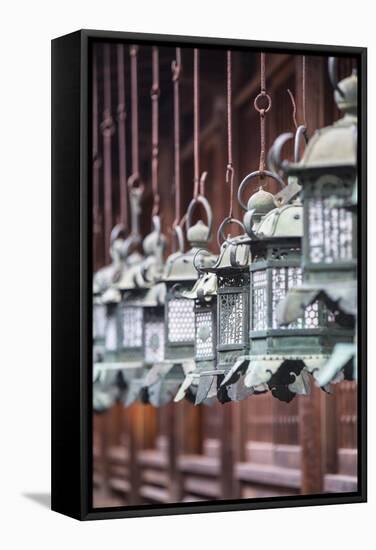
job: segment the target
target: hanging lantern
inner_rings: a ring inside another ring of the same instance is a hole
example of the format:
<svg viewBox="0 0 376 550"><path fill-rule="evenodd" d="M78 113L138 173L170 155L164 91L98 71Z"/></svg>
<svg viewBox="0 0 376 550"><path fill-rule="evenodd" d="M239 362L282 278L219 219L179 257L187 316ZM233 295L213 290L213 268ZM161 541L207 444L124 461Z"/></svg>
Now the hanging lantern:
<svg viewBox="0 0 376 550"><path fill-rule="evenodd" d="M216 395L217 391L216 385L212 384L213 380L213 373L216 363L216 351L217 329L216 317L217 297L217 284L215 274L206 273L196 266L196 259L200 252L198 250L193 262L200 276L191 290L183 293L184 298L192 301L193 305L194 319L194 368L189 370L174 400L178 401L189 394L196 405L202 403L208 404L212 402Z"/></svg>
<svg viewBox="0 0 376 550"><path fill-rule="evenodd" d="M196 199L193 199L188 209L187 216L187 238L191 248L186 252L178 251L167 258L163 280L166 286L166 291L164 315L165 345L163 362L152 367L145 380L145 385L149 395L149 400L156 405L161 405L167 403L173 399L186 374L194 369L194 351L195 327L194 304L192 300L186 298L185 294L191 290L198 277L194 262L195 256L199 251L198 260L200 267L211 264L213 257L206 248L210 239L212 223L212 215L209 203L204 197L200 196ZM192 216L195 208L199 203L204 207L208 220L208 226L201 219L192 226ZM187 397L193 399L189 391Z"/></svg>
<svg viewBox="0 0 376 550"><path fill-rule="evenodd" d="M117 309L120 299L120 295L113 285L119 279L124 268L123 253L124 242L122 226L118 225L112 230L110 241L110 255L112 259L112 263L96 272L93 281L93 407L96 412L102 412L112 406L118 397L118 380L117 371L109 366L116 360L117 342Z"/></svg>
<svg viewBox="0 0 376 550"><path fill-rule="evenodd" d="M334 97L338 107L344 114L342 118L329 127L317 131L308 143L302 160L298 163L285 165L285 173L298 177L302 190L304 228L303 241L303 284L291 292L280 308L279 317L280 324L287 324L295 321L305 309L319 299L324 301L329 309L336 313L336 320L349 330L354 328L357 306L357 234L356 221L357 171L357 77L354 73L337 84L335 58L329 60L329 74L335 89ZM356 346L340 346L329 363L328 372L334 376L351 362L349 355L355 356ZM324 375L323 370L319 380L321 384L328 382L330 377Z"/></svg>
<svg viewBox="0 0 376 550"><path fill-rule="evenodd" d="M251 209L247 211L244 220L246 230L250 238L249 243L252 259L250 267L250 292L249 296L250 314L250 347L249 360L245 374L245 385L257 389L269 389L277 399L288 402L297 394L307 394L309 390L309 373L315 376L327 361L335 343L351 341L351 331L340 326L335 315L328 310L323 302L316 300L306 307L298 319L282 328L278 325L277 312L280 303L290 289L300 287L302 280L301 255L301 243L303 231L303 208L299 199L294 199L292 202L271 210L263 216L255 216L259 201L264 205L266 196L264 191L259 191L252 196ZM260 176L257 172L246 177L239 188L239 201L245 210L245 206L241 200L241 193L252 178ZM230 383L237 366L224 383ZM281 181L276 175L268 172L268 176ZM271 206L273 197L269 193L269 205Z"/></svg>

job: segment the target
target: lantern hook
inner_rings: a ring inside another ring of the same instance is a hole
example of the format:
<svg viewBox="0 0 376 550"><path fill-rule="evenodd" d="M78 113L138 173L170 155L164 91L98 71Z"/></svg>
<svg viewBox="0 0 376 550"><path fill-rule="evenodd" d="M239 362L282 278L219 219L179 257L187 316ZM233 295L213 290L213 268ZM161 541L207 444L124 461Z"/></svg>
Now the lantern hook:
<svg viewBox="0 0 376 550"><path fill-rule="evenodd" d="M338 83L338 67L337 58L335 57L329 57L328 62L328 72L330 81L333 88L335 90L339 93L342 98L346 97L343 91L339 86Z"/></svg>
<svg viewBox="0 0 376 550"><path fill-rule="evenodd" d="M291 139L293 139L294 135L292 132L283 133L276 138L273 144L270 148L268 154L268 160L267 158L269 168L272 172L277 174L281 174L282 170L281 171L282 163L281 156L282 150L285 144Z"/></svg>
<svg viewBox="0 0 376 550"><path fill-rule="evenodd" d="M223 220L218 229L217 234L217 242L219 247L221 247L223 241L227 241L229 237L226 237L224 233L224 228L225 230L226 225L232 224L237 225L244 231L244 227L243 223L235 218L228 216Z"/></svg>
<svg viewBox="0 0 376 550"><path fill-rule="evenodd" d="M195 208L198 204L202 205L205 211L207 217L208 233L208 240L209 240L212 232L213 218L212 210L208 201L204 196L200 194L193 198L190 203L187 210L186 225L188 231L192 224L192 218L193 212Z"/></svg>
<svg viewBox="0 0 376 550"><path fill-rule="evenodd" d="M278 183L283 189L286 185L282 178L276 173L269 171L264 170L264 171L257 170L247 175L242 181L238 189L238 201L243 210L246 211L248 210L247 205L243 202L242 197L243 192L245 188L249 183L252 179L262 177L262 178L267 177L272 179Z"/></svg>

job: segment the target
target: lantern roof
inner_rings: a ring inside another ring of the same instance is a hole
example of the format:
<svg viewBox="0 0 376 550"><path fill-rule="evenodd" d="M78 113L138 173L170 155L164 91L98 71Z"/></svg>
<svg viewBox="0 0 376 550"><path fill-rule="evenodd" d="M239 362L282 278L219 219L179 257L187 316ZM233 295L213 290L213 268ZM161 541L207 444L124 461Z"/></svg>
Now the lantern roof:
<svg viewBox="0 0 376 550"><path fill-rule="evenodd" d="M146 293L143 299L142 305L145 307L155 307L164 305L166 293L166 285L163 283L159 283L152 286Z"/></svg>
<svg viewBox="0 0 376 550"><path fill-rule="evenodd" d="M122 254L124 239L120 238L116 238L111 244L110 250L110 254L112 261L111 263L98 270L94 275L93 280L93 294L99 294L105 291L106 289L120 278L124 265Z"/></svg>
<svg viewBox="0 0 376 550"><path fill-rule="evenodd" d="M154 217L153 220L154 229L143 239L143 246L144 256L138 255L132 264L127 263L126 269L123 270L122 276L117 286L121 290L128 290L144 288L150 288L160 280L163 272L163 257L166 246L166 239L160 230L160 221L158 217Z"/></svg>
<svg viewBox="0 0 376 550"><path fill-rule="evenodd" d="M292 237L301 238L303 234L303 208L299 198L293 202L287 204L280 208L276 208L264 216L257 228L256 235L263 238L274 237Z"/></svg>
<svg viewBox="0 0 376 550"><path fill-rule="evenodd" d="M206 273L199 278L194 285L192 289L188 291L184 291L181 293L184 298L193 299L198 299L201 301L205 301L209 302L213 297L217 295L217 276L213 273Z"/></svg>
<svg viewBox="0 0 376 550"><path fill-rule="evenodd" d="M357 160L357 75L354 73L337 84L339 89L335 91L334 97L338 107L343 113L343 117L330 126L317 130L309 141L306 148L304 155L301 161L288 167L287 172L298 172L302 169L335 166L356 166Z"/></svg>
<svg viewBox="0 0 376 550"><path fill-rule="evenodd" d="M243 269L251 264L251 257L248 242L249 244L249 239L247 235L243 235L239 237L228 238L221 246L220 252L214 265L203 270L205 271L215 273L225 271L230 269L235 270Z"/></svg>
<svg viewBox="0 0 376 550"><path fill-rule="evenodd" d="M112 286L103 292L102 297L102 303L105 304L115 304L120 303L121 299L121 294L118 289L113 286Z"/></svg>
<svg viewBox="0 0 376 550"><path fill-rule="evenodd" d="M200 219L196 224L190 227L187 232L187 239L192 247L186 252L176 252L169 256L166 262L163 279L165 282L194 281L198 279L198 273L196 266L201 269L211 266L215 260L215 256L207 250L207 248L210 232L209 227Z"/></svg>

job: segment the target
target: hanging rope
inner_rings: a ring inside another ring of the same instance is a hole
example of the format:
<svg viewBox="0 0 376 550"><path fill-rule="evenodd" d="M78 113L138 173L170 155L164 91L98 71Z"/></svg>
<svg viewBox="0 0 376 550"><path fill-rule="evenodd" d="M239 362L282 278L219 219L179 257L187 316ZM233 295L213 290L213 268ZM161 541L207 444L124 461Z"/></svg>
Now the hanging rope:
<svg viewBox="0 0 376 550"><path fill-rule="evenodd" d="M92 150L93 172L93 211L94 225L93 230L96 235L100 233L100 221L99 198L99 171L100 167L99 146L99 141L98 128L99 124L98 113L98 85L97 62L97 52L95 47L93 50L92 90L93 88L92 119Z"/></svg>
<svg viewBox="0 0 376 550"><path fill-rule="evenodd" d="M302 126L304 126L305 130L307 129L306 114L306 60L305 56L302 56L302 115ZM292 115L295 128L297 129L299 126L297 119L297 109L295 100L293 95L290 89L286 89L290 97L293 109Z"/></svg>
<svg viewBox="0 0 376 550"><path fill-rule="evenodd" d="M227 126L228 156L228 160L226 172L226 182L230 187L230 197L229 218L232 218L233 214L233 190L234 172L233 163L232 140L232 62L231 51L227 51Z"/></svg>
<svg viewBox="0 0 376 550"><path fill-rule="evenodd" d="M172 226L175 227L181 223L181 198L180 175L180 96L179 83L182 69L181 56L181 49L176 47L176 58L172 63L172 76L174 100L174 169L175 191L175 219Z"/></svg>
<svg viewBox="0 0 376 550"><path fill-rule="evenodd" d="M104 84L104 101L103 120L101 127L103 138L103 155L104 177L104 190L105 238L105 252L108 256L111 242L111 232L113 224L112 215L112 169L111 146L111 138L115 130L112 116L111 91L111 68L110 45L105 43L104 48L103 62Z"/></svg>
<svg viewBox="0 0 376 550"><path fill-rule="evenodd" d="M194 50L194 91L194 135L194 196L196 199L199 194L199 118L200 120L199 111L199 52L196 47Z"/></svg>
<svg viewBox="0 0 376 550"><path fill-rule="evenodd" d="M260 177L262 178L265 171L265 115L271 108L272 103L270 95L266 92L265 60L265 53L260 53L260 93L256 97L254 101L254 106L257 112L259 112L260 118L260 152L259 167Z"/></svg>
<svg viewBox="0 0 376 550"><path fill-rule="evenodd" d="M131 77L131 109L132 119L131 123L132 133L132 173L128 180L128 184L131 188L136 186L136 184L140 182L139 165L139 138L138 115L138 73L137 75L138 62L137 58L138 52L138 46L132 45L130 47Z"/></svg>
<svg viewBox="0 0 376 550"><path fill-rule="evenodd" d="M153 203L152 214L153 216L159 214L160 200L160 196L158 190L158 174L159 140L159 97L160 93L159 82L159 53L157 47L152 47L152 86L151 91L152 113L152 181Z"/></svg>
<svg viewBox="0 0 376 550"><path fill-rule="evenodd" d="M118 105L117 109L118 123L118 136L119 158L119 185L120 207L120 222L126 230L128 229L127 200L127 188L126 165L126 110L125 87L125 75L124 52L124 48L123 44L117 44L117 63Z"/></svg>

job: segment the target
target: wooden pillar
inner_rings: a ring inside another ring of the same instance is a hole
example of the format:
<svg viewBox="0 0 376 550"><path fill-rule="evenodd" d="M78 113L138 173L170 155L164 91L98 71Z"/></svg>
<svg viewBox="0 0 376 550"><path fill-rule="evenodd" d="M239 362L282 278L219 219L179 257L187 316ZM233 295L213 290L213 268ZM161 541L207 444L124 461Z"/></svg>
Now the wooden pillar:
<svg viewBox="0 0 376 550"><path fill-rule="evenodd" d="M129 409L128 423L129 441L129 459L130 481L130 504L141 504L140 492L141 482L141 469L139 461L139 452L144 449L153 447L155 436L155 411L151 406L135 403Z"/></svg>
<svg viewBox="0 0 376 550"><path fill-rule="evenodd" d="M170 502L180 502L182 499L183 488L182 487L182 478L179 466L179 456L181 455L182 447L182 433L179 420L182 412L182 404L171 403L165 407L167 419L167 436L168 444L167 448L168 456L169 488L169 496Z"/></svg>
<svg viewBox="0 0 376 550"><path fill-rule="evenodd" d="M328 394L322 391L321 393L322 413L322 424L321 428L322 430L323 452L323 467L324 469L323 474L328 473L338 473L338 456L337 417L336 394Z"/></svg>
<svg viewBox="0 0 376 550"><path fill-rule="evenodd" d="M323 489L323 469L321 415L321 397L320 395L321 389L314 387L310 395L299 397L299 433L301 449L302 473L301 493L309 495L321 493Z"/></svg>
<svg viewBox="0 0 376 550"><path fill-rule="evenodd" d="M102 489L103 495L108 497L110 492L109 488L110 470L109 452L110 442L110 433L111 417L110 412L112 411L107 411L101 415L100 430L100 453L101 461L102 483Z"/></svg>
<svg viewBox="0 0 376 550"><path fill-rule="evenodd" d="M221 412L222 416L220 440L220 474L221 496L222 499L227 499L234 498L234 459L233 416L233 403L227 403L222 405Z"/></svg>

